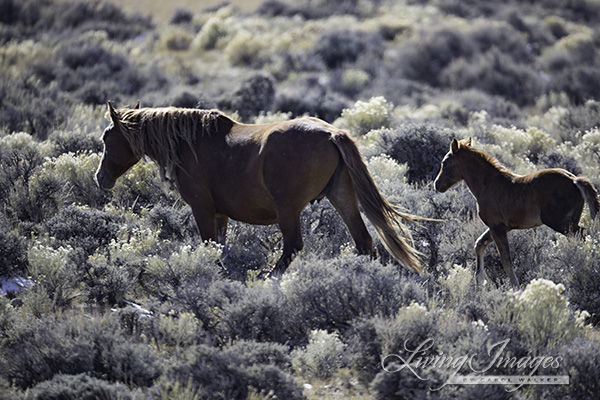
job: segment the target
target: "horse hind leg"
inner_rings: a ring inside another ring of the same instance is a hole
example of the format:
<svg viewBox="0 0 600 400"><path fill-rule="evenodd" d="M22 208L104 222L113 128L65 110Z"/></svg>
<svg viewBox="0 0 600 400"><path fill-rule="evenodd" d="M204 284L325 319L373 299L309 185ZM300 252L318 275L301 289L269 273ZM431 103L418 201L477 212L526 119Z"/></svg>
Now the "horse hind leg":
<svg viewBox="0 0 600 400"><path fill-rule="evenodd" d="M566 229L567 233L564 234L572 234L576 236L581 238L585 237L586 233L586 229L580 226L579 224L581 217L583 209L583 205L580 207L575 207L572 214L569 216Z"/></svg>
<svg viewBox="0 0 600 400"><path fill-rule="evenodd" d="M334 179L327 195L327 197L336 210L340 215L347 226L354 241L359 254L373 255L372 238L367 229L359 211L358 202L353 184L346 169L343 169Z"/></svg>
<svg viewBox="0 0 600 400"><path fill-rule="evenodd" d="M579 190L583 198L588 205L590 214L593 221L595 219L599 212L600 214L600 201L597 191L589 179L581 177L577 177L574 181L575 184Z"/></svg>
<svg viewBox="0 0 600 400"><path fill-rule="evenodd" d="M552 210L542 210L541 217L542 223L556 231L565 235L572 234L579 235L584 234L584 229L579 226L579 222L582 214L584 204L582 199L574 204L559 210L556 209Z"/></svg>

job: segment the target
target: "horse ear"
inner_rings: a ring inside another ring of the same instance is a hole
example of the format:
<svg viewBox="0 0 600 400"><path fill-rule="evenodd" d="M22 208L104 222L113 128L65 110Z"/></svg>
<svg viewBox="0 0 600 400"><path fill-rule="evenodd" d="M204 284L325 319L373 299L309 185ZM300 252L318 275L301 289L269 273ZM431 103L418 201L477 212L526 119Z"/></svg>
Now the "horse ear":
<svg viewBox="0 0 600 400"><path fill-rule="evenodd" d="M108 108L110 117L112 122L115 123L119 120L118 115L111 102L109 100L108 103Z"/></svg>
<svg viewBox="0 0 600 400"><path fill-rule="evenodd" d="M134 109L140 109L140 101L138 98L136 105L135 104Z"/></svg>
<svg viewBox="0 0 600 400"><path fill-rule="evenodd" d="M472 137L469 137L465 142L466 145L470 147L472 146Z"/></svg>
<svg viewBox="0 0 600 400"><path fill-rule="evenodd" d="M457 139L455 138L453 138L450 148L452 153L456 153L458 151L459 147L459 143Z"/></svg>

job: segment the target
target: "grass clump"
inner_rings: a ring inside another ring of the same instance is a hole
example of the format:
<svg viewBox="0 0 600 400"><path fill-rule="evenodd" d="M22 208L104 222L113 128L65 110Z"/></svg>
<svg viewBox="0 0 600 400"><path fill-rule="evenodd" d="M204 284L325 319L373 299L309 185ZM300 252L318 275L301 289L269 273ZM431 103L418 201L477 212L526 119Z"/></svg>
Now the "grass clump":
<svg viewBox="0 0 600 400"><path fill-rule="evenodd" d="M357 135L363 135L374 129L388 128L392 121L393 112L394 106L383 97L374 97L365 102L363 101L357 101L352 108L342 110L342 124L351 132Z"/></svg>

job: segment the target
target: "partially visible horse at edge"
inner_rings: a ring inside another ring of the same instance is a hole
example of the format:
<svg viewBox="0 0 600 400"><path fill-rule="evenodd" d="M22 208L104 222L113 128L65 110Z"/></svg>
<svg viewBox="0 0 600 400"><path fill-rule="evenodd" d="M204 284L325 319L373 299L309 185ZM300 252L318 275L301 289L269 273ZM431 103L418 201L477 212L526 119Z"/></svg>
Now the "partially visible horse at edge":
<svg viewBox="0 0 600 400"><path fill-rule="evenodd" d="M507 234L511 229L524 229L536 227L544 224L562 234L584 234L579 224L585 200L588 205L592 219L595 219L600 209L597 191L586 177L577 177L564 169L546 169L526 175L517 175L500 165L495 158L472 147L472 139L461 140L453 139L450 146L450 150L443 159L440 171L434 183L436 190L444 192L463 180L477 201L478 214L488 228L476 241L475 250L477 261L476 279L478 286L483 285L485 279L483 255L487 246L494 241L499 252L502 266L515 289L519 289L519 282L513 270Z"/></svg>
<svg viewBox="0 0 600 400"><path fill-rule="evenodd" d="M202 239L224 243L229 218L247 223L260 225L279 224L283 239L283 252L270 274L279 275L285 271L295 254L303 248L300 219L300 213L310 202L327 197L345 222L360 254L373 255L372 239L360 215L359 204L373 225L389 253L407 269L420 273L419 252L413 248L410 234L400 220L412 220L414 216L400 211L385 200L377 189L353 140L344 132L316 118L301 118L283 122L255 125L238 123L217 110L184 109L180 108L139 108L139 103L133 108L115 109L109 101L107 113L111 123L103 132L104 152L95 177L98 187L111 189L119 177L146 155L158 165L161 178L171 183L190 206Z"/></svg>

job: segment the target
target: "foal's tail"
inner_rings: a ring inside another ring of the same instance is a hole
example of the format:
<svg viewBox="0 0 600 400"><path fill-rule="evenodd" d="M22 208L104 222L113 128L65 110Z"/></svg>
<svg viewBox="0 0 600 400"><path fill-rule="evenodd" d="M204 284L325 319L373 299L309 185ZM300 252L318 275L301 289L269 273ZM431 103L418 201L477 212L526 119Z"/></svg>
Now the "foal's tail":
<svg viewBox="0 0 600 400"><path fill-rule="evenodd" d="M410 233L402 224L400 219L411 220L421 218L401 212L382 197L369 173L360 153L353 140L344 133L332 134L332 141L340 152L345 165L347 167L359 201L365 214L374 226L384 245L391 255L400 262L408 269L420 274L422 270L419 258L420 253L412 246L412 238ZM398 227L401 234L394 228L394 224Z"/></svg>
<svg viewBox="0 0 600 400"><path fill-rule="evenodd" d="M600 203L598 197L598 193L590 181L586 178L580 177L576 177L574 182L580 191L587 204L589 208L592 220L596 219L596 216L600 210Z"/></svg>

